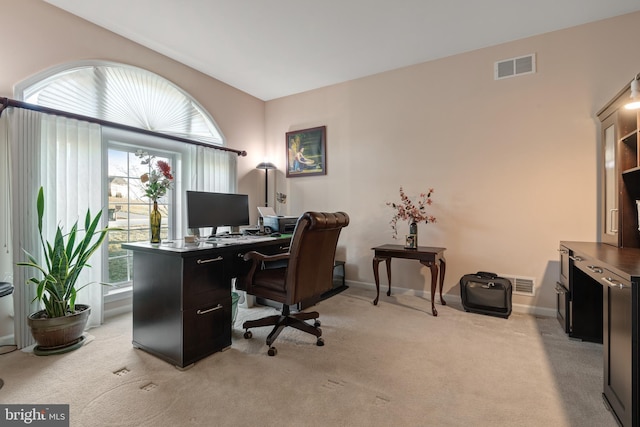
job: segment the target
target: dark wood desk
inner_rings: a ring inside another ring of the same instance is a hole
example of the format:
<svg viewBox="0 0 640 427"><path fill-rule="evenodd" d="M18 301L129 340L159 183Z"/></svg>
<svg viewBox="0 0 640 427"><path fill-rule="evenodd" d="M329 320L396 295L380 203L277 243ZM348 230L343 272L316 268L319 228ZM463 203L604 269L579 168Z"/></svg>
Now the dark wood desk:
<svg viewBox="0 0 640 427"><path fill-rule="evenodd" d="M406 249L401 245L392 245L388 244L372 248L374 250L373 267L376 286L376 297L372 304L377 305L379 298L379 263L384 260L385 261L389 286L387 296L391 296L391 258L413 259L430 268L431 272L431 298L432 312L433 316L437 316L437 311L435 307L435 292L438 276L438 268L440 265L440 274L439 289L440 301L443 306L447 303L443 300L442 293L443 283L446 270L446 262L444 256L444 252L447 248L433 247L426 247L420 246L416 249Z"/></svg>
<svg viewBox="0 0 640 427"><path fill-rule="evenodd" d="M247 251L256 250L268 254L287 252L291 238L283 237L263 241L247 238L245 243L225 244L223 239L218 243L202 243L188 247L180 240L154 247L148 243L132 243L122 244L122 248L133 251L133 345L154 355L180 368L184 368L209 355L227 348L231 345L232 326L231 322L232 308L232 278L244 275L250 266L241 258Z"/></svg>
<svg viewBox="0 0 640 427"><path fill-rule="evenodd" d="M569 289L564 298L568 298L569 329L569 335L574 338L603 343L603 398L620 426L640 426L640 248L620 248L607 244L592 242L573 242L563 241L559 244L566 252L561 256L568 278ZM559 294L558 303L562 302Z"/></svg>

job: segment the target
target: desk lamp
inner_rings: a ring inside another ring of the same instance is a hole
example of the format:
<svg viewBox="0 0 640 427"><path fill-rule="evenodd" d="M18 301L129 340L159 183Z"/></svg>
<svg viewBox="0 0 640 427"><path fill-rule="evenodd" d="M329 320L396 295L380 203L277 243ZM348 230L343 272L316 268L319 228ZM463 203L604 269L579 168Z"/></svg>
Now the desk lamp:
<svg viewBox="0 0 640 427"><path fill-rule="evenodd" d="M276 167L273 163L269 162L262 162L256 166L256 169L264 169L265 173L265 206L268 206L268 170L276 169Z"/></svg>

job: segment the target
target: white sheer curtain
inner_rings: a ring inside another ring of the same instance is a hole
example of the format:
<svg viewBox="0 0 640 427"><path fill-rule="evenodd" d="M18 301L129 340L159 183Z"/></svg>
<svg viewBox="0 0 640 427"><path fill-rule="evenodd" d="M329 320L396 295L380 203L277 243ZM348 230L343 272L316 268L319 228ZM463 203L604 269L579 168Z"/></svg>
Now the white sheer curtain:
<svg viewBox="0 0 640 427"><path fill-rule="evenodd" d="M190 145L182 166L185 179L184 188L189 190L234 193L237 191L237 153L202 146ZM178 229L186 229L187 208L185 200L181 198L177 201L182 208L182 223L178 225ZM184 195L184 191L180 191L180 196Z"/></svg>
<svg viewBox="0 0 640 427"><path fill-rule="evenodd" d="M96 214L102 207L103 198L101 133L99 125L92 124L17 108L11 108L4 112L0 125L7 136L12 158L12 168L10 189L12 218L11 222L13 263L24 260L23 248L33 254L42 254L38 236L36 202L39 186L44 188L45 201L44 238L51 241L59 224L67 231L78 219L82 228L87 208ZM14 296L16 343L20 349L33 343L26 321L27 315L39 309L32 301L35 294L35 287L24 285L32 273L26 269L14 267ZM86 268L78 283L97 282L82 290L78 295L77 302L91 305L92 311L88 326L98 326L102 320L102 292L100 282L102 278L102 255L99 250L90 261L92 268ZM106 244L101 248L106 251Z"/></svg>
<svg viewBox="0 0 640 427"><path fill-rule="evenodd" d="M235 193L237 190L237 154L235 153L202 146L193 145L189 147L188 166L188 176L190 176L190 181L187 188L199 191L207 191Z"/></svg>
<svg viewBox="0 0 640 427"><path fill-rule="evenodd" d="M37 225L36 199L41 180L40 171L40 128L41 122L39 113L26 110L9 108L3 114L3 122L7 135L12 158L11 185L10 189L12 245L11 252L12 258L14 283L15 341L19 349L34 343L27 324L27 316L39 308L32 302L37 290L32 286L27 286L26 283L32 272L16 267L15 263L24 259L23 249L35 255L40 253L40 248Z"/></svg>
<svg viewBox="0 0 640 427"><path fill-rule="evenodd" d="M45 199L45 220L42 226L51 240L55 234L56 227L60 224L64 231L69 231L75 222L79 222L79 229L83 229L86 212L89 208L93 216L103 208L104 196L104 181L102 177L103 157L101 127L96 124L50 115L42 114L41 136L42 152L41 170ZM88 327L100 326L103 319L102 285L103 277L103 251L107 250L107 245L102 245L100 250L93 255L89 262L91 268L85 268L78 280L78 287L90 282L92 284L79 291L76 303L91 305L91 314L88 321ZM106 212L102 218L106 225Z"/></svg>

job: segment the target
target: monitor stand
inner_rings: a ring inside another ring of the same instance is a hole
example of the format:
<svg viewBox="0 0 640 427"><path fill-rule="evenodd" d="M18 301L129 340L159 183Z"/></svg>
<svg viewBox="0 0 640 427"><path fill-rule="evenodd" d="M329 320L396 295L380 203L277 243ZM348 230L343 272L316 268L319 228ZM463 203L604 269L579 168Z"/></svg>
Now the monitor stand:
<svg viewBox="0 0 640 427"><path fill-rule="evenodd" d="M232 226L230 231L229 234L230 235L237 236L242 234L240 231L240 227L238 226Z"/></svg>

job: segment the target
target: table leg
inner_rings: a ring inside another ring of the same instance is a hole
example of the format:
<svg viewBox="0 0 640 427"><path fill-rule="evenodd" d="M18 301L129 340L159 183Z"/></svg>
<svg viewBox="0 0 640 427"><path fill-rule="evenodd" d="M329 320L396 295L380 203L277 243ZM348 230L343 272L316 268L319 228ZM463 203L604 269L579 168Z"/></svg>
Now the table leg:
<svg viewBox="0 0 640 427"><path fill-rule="evenodd" d="M391 267L390 269L391 263L391 258L387 258L385 259L386 265L387 274L388 282L388 287L387 296L390 296L391 294Z"/></svg>
<svg viewBox="0 0 640 427"><path fill-rule="evenodd" d="M440 273L439 288L440 300L442 305L446 305L446 303L443 298L442 293L443 285L446 269L446 262L443 256L440 259Z"/></svg>
<svg viewBox="0 0 640 427"><path fill-rule="evenodd" d="M429 267L431 272L431 299L432 313L435 318L438 314L435 306L435 293L438 276L438 266L436 262L425 262L420 263Z"/></svg>
<svg viewBox="0 0 640 427"><path fill-rule="evenodd" d="M377 305L379 298L379 273L378 269L380 261L382 261L382 259L378 257L374 257L373 262L373 268L376 287L376 297L373 302L374 305Z"/></svg>

